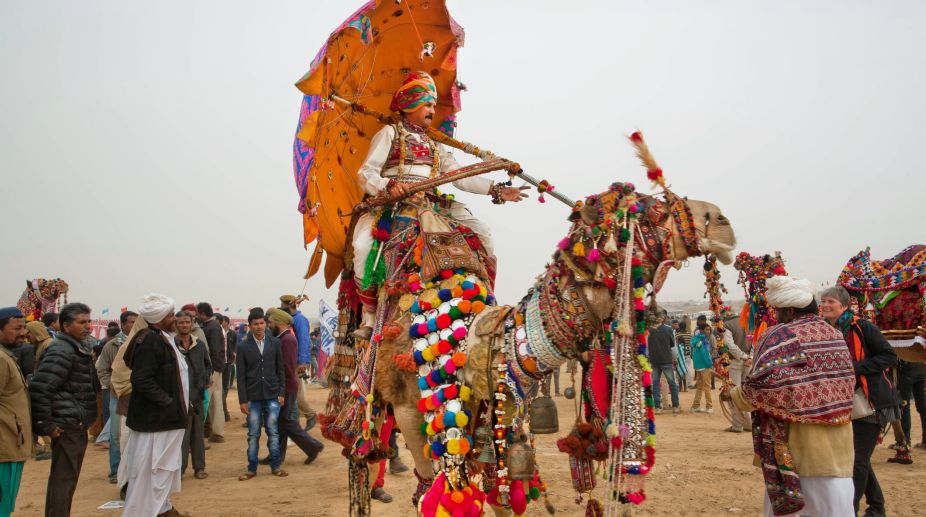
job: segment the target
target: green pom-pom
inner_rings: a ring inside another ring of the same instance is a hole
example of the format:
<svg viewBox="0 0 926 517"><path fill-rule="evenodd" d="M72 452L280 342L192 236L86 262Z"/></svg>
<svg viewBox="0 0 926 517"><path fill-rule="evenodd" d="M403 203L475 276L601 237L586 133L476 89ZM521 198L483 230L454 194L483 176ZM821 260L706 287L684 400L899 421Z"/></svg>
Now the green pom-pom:
<svg viewBox="0 0 926 517"><path fill-rule="evenodd" d="M531 500L535 500L539 498L540 496L540 492L539 488L535 487L532 487L529 492L529 496Z"/></svg>

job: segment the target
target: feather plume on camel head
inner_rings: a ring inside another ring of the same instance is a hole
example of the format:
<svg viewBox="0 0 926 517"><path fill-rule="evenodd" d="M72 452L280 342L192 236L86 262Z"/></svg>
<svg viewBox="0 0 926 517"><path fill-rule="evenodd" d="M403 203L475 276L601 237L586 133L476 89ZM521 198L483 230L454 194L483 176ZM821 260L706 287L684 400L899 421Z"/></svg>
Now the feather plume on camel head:
<svg viewBox="0 0 926 517"><path fill-rule="evenodd" d="M637 131L628 137L635 150L635 154L646 170L647 177L654 185L662 189L666 197L666 201L671 204L683 200L692 214L699 239L699 246L702 252L714 254L721 263L729 265L733 262L733 252L735 248L736 238L729 220L722 213L719 207L711 203L683 198L676 194L667 186L663 171L654 158L641 132Z"/></svg>

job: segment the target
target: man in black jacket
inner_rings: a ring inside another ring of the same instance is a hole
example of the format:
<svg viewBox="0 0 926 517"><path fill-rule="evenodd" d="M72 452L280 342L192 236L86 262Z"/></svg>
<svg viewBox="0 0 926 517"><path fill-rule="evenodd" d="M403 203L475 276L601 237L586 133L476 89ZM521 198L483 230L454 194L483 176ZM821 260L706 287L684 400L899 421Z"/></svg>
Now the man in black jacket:
<svg viewBox="0 0 926 517"><path fill-rule="evenodd" d="M175 330L174 300L161 294L149 294L137 311L148 325L131 339L126 346L124 361L131 370L131 392L126 424L129 430L123 453L119 476L120 485L128 483L123 516L144 516L175 517L181 515L171 506L170 493L180 491L182 444L189 412L191 385L194 381L186 356L181 354L169 332Z"/></svg>
<svg viewBox="0 0 926 517"><path fill-rule="evenodd" d="M259 441L262 424L266 428L272 473L276 476L283 477L288 475L281 467L281 457L279 440L278 421L280 410L285 401L285 379L284 364L280 341L266 333L266 320L263 312L260 308L252 310L248 317L251 332L239 345L237 361L238 393L241 412L247 416L248 424L248 468L246 473L239 477L241 481L252 479L256 474L258 463Z"/></svg>
<svg viewBox="0 0 926 517"><path fill-rule="evenodd" d="M201 302L196 305L196 319L200 324L205 335L209 349L213 372L210 380L209 391L208 417L211 432L209 442L224 443L224 437L225 412L222 394L223 383L222 378L226 362L226 336L215 316L211 304Z"/></svg>
<svg viewBox="0 0 926 517"><path fill-rule="evenodd" d="M45 353L30 384L33 426L38 435L46 435L52 437L52 457L47 489L45 516L70 516L72 499L76 488L88 440L87 429L96 419L96 390L92 350L83 343L90 334L91 324L91 309L83 303L72 303L64 306L59 314L60 331Z"/></svg>
<svg viewBox="0 0 926 517"><path fill-rule="evenodd" d="M195 479L204 479L208 477L205 467L204 414L203 406L204 398L204 392L210 380L212 372L211 362L207 344L191 335L194 315L188 312L182 311L176 314L176 323L177 333L175 341L180 353L185 356L190 365L190 410L188 414L182 448L182 461L181 474L185 473L189 457L191 453Z"/></svg>
<svg viewBox="0 0 926 517"><path fill-rule="evenodd" d="M227 394L234 380L234 369L236 360L237 340L237 334L229 328L230 324L230 320L227 316L221 315L221 325L226 337L226 362L223 374L223 403L225 418L226 422L230 420L230 415L227 403Z"/></svg>

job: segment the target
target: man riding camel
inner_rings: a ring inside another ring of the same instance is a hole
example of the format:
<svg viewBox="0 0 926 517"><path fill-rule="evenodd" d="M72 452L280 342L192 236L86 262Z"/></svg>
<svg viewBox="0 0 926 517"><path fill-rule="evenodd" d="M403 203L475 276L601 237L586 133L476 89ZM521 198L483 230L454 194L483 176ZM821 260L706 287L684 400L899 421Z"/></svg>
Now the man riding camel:
<svg viewBox="0 0 926 517"><path fill-rule="evenodd" d="M407 195L411 185L451 172L461 167L450 152L427 136L427 131L433 120L437 98L436 86L432 78L426 72L411 72L393 96L390 109L402 116L399 123L385 126L373 136L365 162L358 171L359 184L368 196L388 195L398 197ZM368 258L374 243L375 214L369 211L358 218L352 237L354 276L363 306L363 320L355 335L362 339L370 339L375 319L377 286L362 287ZM492 196L493 203L517 202L527 197L522 191L529 187L511 187L478 175L453 182L455 187L466 192ZM494 259L494 250L489 227L479 220L459 201L445 200L448 209L441 213L457 224L469 228L479 239L487 257ZM423 195L404 200L403 204L424 204Z"/></svg>

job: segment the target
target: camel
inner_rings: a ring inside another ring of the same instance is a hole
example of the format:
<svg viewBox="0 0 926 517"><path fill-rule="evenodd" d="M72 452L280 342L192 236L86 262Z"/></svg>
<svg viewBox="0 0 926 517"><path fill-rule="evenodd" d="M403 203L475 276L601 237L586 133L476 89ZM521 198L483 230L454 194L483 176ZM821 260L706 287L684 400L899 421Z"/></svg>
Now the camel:
<svg viewBox="0 0 926 517"><path fill-rule="evenodd" d="M382 419L389 407L412 455L419 484L412 500L422 514L480 515L490 503L498 516L524 512L528 489L541 486L532 462L517 466L509 453L530 435L531 406L544 374L577 357L584 365L613 363L623 382L610 382L611 417L632 414L636 427L623 428L622 458L631 458L632 474L645 474L652 465L640 469L648 454L644 396L651 388L642 382L644 368L636 345L645 343L645 330L635 323L643 321L643 288L648 285L654 297L670 272L692 257L710 254L726 265L732 263L736 240L733 228L718 206L708 202L684 199L665 187L659 168L638 149L650 179L664 188L660 194L641 195L631 183L614 183L605 191L577 203L570 214L571 227L539 279L518 304L496 305L491 294L493 282L488 259L466 228L450 228L429 222L436 218L425 206L414 214L420 226L397 217L390 221L392 237L382 244L390 263L407 272L409 255L422 267L405 277L389 270L380 291L377 324L371 343L358 342L360 362L353 381L351 401L333 409L341 413L321 420L324 436L341 441L354 458L369 453L372 427L389 429ZM433 260L422 258L422 241L432 244L452 250L439 258L444 267L423 272ZM370 499L352 487L352 513L367 514ZM497 465L480 464L475 452L491 446ZM609 359L598 342L606 341L626 344ZM467 246L447 237L456 230L466 237ZM482 478L486 494L473 481ZM598 418L609 420L604 407ZM340 433L353 425L353 433Z"/></svg>

